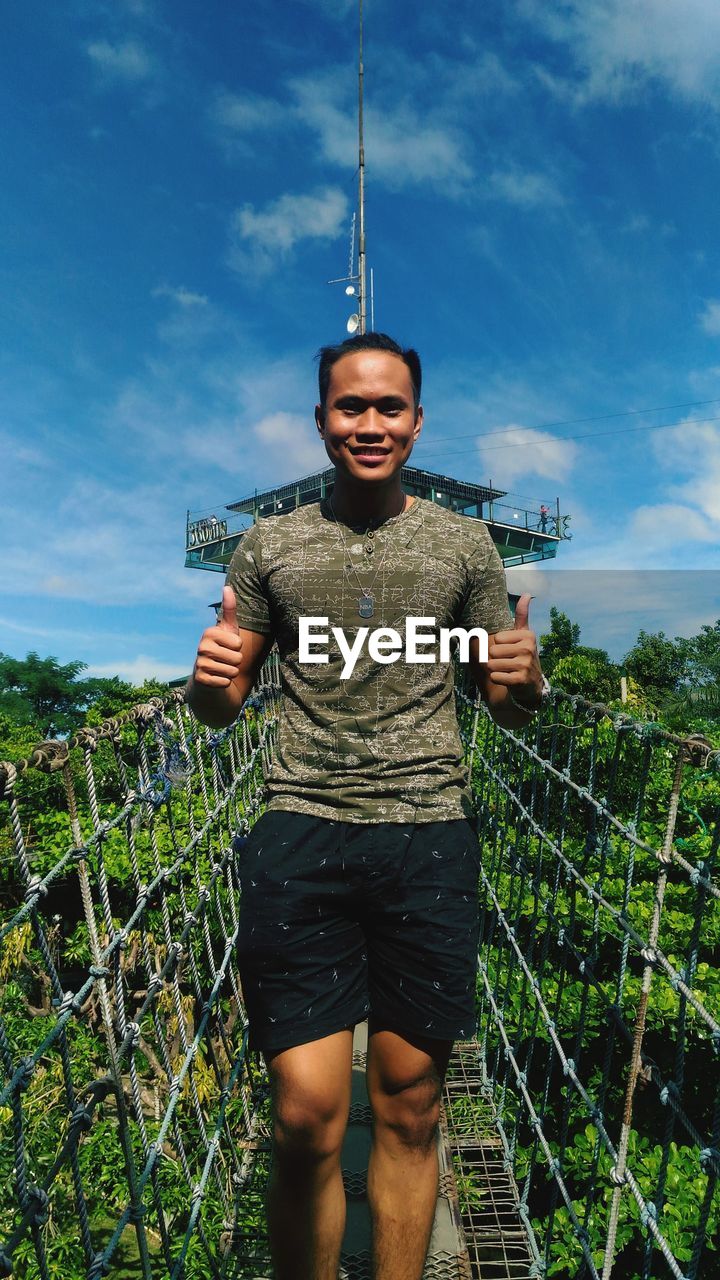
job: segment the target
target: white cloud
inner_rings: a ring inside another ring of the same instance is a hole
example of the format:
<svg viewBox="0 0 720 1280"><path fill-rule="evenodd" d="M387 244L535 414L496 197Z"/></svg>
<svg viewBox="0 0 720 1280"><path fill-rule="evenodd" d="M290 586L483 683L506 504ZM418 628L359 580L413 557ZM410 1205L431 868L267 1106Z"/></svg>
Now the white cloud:
<svg viewBox="0 0 720 1280"><path fill-rule="evenodd" d="M702 313L699 318L699 322L704 331L710 335L715 336L720 335L720 300L708 300Z"/></svg>
<svg viewBox="0 0 720 1280"><path fill-rule="evenodd" d="M656 432L648 444L644 461L645 483L634 486L637 505L621 504L616 515L608 519L607 513L612 507L597 510L593 526L583 530L582 540L571 547L573 563L587 569L691 570L697 566L720 568L720 433L716 424L706 421L687 421L680 426Z"/></svg>
<svg viewBox="0 0 720 1280"><path fill-rule="evenodd" d="M53 466L52 459L38 445L25 443L10 431L0 430L0 454L3 459L3 468L4 478L8 485L8 493L15 480L14 468L19 472L31 468L45 470Z"/></svg>
<svg viewBox="0 0 720 1280"><path fill-rule="evenodd" d="M557 205L563 203L563 198L552 178L540 172L524 171L516 166L503 170L497 170L490 175L488 187L490 193L508 203L526 208Z"/></svg>
<svg viewBox="0 0 720 1280"><path fill-rule="evenodd" d="M191 661L184 670L177 664L168 663L163 660L140 654L130 661L121 659L115 662L95 664L90 662L82 678L97 677L111 677L118 676L132 684L138 686L151 679L164 682L179 678L190 673Z"/></svg>
<svg viewBox="0 0 720 1280"><path fill-rule="evenodd" d="M99 40L90 43L87 47L87 52L92 61L105 77L112 80L130 82L140 82L148 79L154 75L156 70L155 61L142 44L134 40L129 40L113 44L106 40Z"/></svg>
<svg viewBox="0 0 720 1280"><path fill-rule="evenodd" d="M424 110L413 101L406 100L379 107L368 103L365 112L365 138L368 154L372 156L373 173L393 189L421 183L441 188L446 194L454 194L467 183L473 172L465 154L465 142L459 130L442 122L436 112ZM343 72L294 80L291 86L296 98L296 112L299 119L317 135L323 157L329 162L353 170L357 165L357 127L354 103L348 99L348 76Z"/></svg>
<svg viewBox="0 0 720 1280"><path fill-rule="evenodd" d="M650 235L667 239L677 236L678 230L676 224L670 221L655 222L647 215L643 213L637 213L626 219L618 228L622 235Z"/></svg>
<svg viewBox="0 0 720 1280"><path fill-rule="evenodd" d="M157 329L158 335L162 341L174 347L185 350L200 346L216 335L222 323L218 309L210 304L208 296L181 286L175 287L164 284L152 289L152 297L168 299L169 306Z"/></svg>
<svg viewBox="0 0 720 1280"><path fill-rule="evenodd" d="M102 482L87 475L66 481L61 499L53 502L53 520L38 538L36 508L34 504L17 505L10 514L14 524L17 549L11 560L5 560L2 571L2 592L21 596L31 593L56 599L82 601L95 609L134 604L182 603L202 596L206 588L184 569L182 545L185 511L174 485L160 482L123 488L120 482Z"/></svg>
<svg viewBox="0 0 720 1280"><path fill-rule="evenodd" d="M713 543L717 542L717 532L697 509L678 503L667 502L640 506L633 512L627 528L628 537L639 540L645 553L654 553L675 546L694 542Z"/></svg>
<svg viewBox="0 0 720 1280"><path fill-rule="evenodd" d="M720 6L716 0L597 0L567 0L561 5L551 5L545 0L522 0L522 12L550 38L568 46L575 63L578 78L571 88L579 102L591 99L619 100L639 93L651 81L661 81L681 97L720 106ZM543 76L545 83L560 92L569 89L560 79Z"/></svg>
<svg viewBox="0 0 720 1280"><path fill-rule="evenodd" d="M716 544L720 541L720 430L717 422L688 420L680 426L658 434L653 443L656 456L671 475L672 495L681 497L694 507L706 523L711 522L712 537Z"/></svg>
<svg viewBox="0 0 720 1280"><path fill-rule="evenodd" d="M274 468L278 476L303 475L329 464L316 430L310 423L309 415L305 416L283 412L277 412L267 416L254 426L253 433L263 447L266 464L274 459Z"/></svg>
<svg viewBox="0 0 720 1280"><path fill-rule="evenodd" d="M474 57L469 61L457 61L439 57L428 59L426 64L431 84L442 85L444 103L461 102L473 110L477 110L478 101L486 97L493 100L523 92L523 81L511 73L496 54L486 49L476 50L474 46ZM414 70L417 75L417 66Z"/></svg>
<svg viewBox="0 0 720 1280"><path fill-rule="evenodd" d="M395 47L389 54L395 71L391 80L375 85L365 101L365 139L373 178L395 191L419 185L441 191L445 197L465 197L472 193L474 140L478 130L479 111L493 113L501 100L516 93L520 87L495 54L484 51L463 59L430 54L419 63ZM289 80L285 100L257 94L218 92L209 112L218 140L231 157L237 150L248 151L254 137L300 129L310 132L316 140L313 154L327 163L349 171L356 170L358 159L357 114L354 70L344 65ZM558 203L558 194L550 177L506 166L498 171L495 195L522 204ZM412 94L402 87L412 84Z"/></svg>
<svg viewBox="0 0 720 1280"><path fill-rule="evenodd" d="M212 121L229 134L253 134L275 128L287 119L287 111L277 100L258 94L236 94L228 92L219 92L213 102L210 113Z"/></svg>
<svg viewBox="0 0 720 1280"><path fill-rule="evenodd" d="M160 285L152 290L152 297L166 297L183 309L206 307L209 301L207 296L188 289L184 286L174 287L166 285Z"/></svg>
<svg viewBox="0 0 720 1280"><path fill-rule="evenodd" d="M478 440L477 447L482 466L486 474L502 473L503 487L510 487L519 477L533 476L542 477L557 483L566 481L577 462L580 450L576 443L532 428L520 428L515 424L508 424L506 428L494 432L486 445L483 440ZM503 448L505 442L511 447Z"/></svg>
<svg viewBox="0 0 720 1280"><path fill-rule="evenodd" d="M679 569L660 569L650 558L646 567L567 569L558 561L537 565L534 573L528 572L529 566L508 571L508 587L513 592L528 591L535 595L530 607L530 625L539 635L549 630L549 611L553 604L581 626L580 643L608 648L611 658L620 659L634 643L641 628L651 632L663 630L670 636L697 634L701 625L714 621L720 608L717 573Z"/></svg>
<svg viewBox="0 0 720 1280"><path fill-rule="evenodd" d="M252 204L247 204L235 212L231 221L232 244L229 258L230 264L235 270L263 274L281 264L299 241L309 239L334 240L346 226L348 215L348 197L340 188L326 187L310 193L285 194L258 211Z"/></svg>

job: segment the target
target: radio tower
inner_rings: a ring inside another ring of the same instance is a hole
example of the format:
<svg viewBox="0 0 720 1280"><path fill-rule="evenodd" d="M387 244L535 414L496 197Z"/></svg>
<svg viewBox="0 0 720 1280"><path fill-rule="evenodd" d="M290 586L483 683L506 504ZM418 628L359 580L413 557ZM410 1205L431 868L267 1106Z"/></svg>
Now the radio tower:
<svg viewBox="0 0 720 1280"><path fill-rule="evenodd" d="M330 284L341 283L346 285L345 293L350 297L357 295L357 311L347 320L347 331L351 334L365 334L367 330L367 300L368 302L365 227L365 162L364 139L364 74L363 51L363 0L359 0L358 106L358 261L357 272L354 271L355 259L355 237L356 215L352 217L349 270L348 276L331 280ZM371 328L374 328L374 282L371 268L369 297Z"/></svg>
<svg viewBox="0 0 720 1280"><path fill-rule="evenodd" d="M366 268L364 175L365 167L364 144L363 100L364 78L363 53L363 0L359 0L359 47L358 70L358 139L359 161L358 197L359 203L358 280L358 332L363 335L366 331Z"/></svg>

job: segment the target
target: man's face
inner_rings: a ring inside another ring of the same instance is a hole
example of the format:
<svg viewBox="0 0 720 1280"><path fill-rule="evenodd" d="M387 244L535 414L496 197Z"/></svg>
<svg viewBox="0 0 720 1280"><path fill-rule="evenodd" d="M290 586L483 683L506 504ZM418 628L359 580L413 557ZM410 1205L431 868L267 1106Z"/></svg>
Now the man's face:
<svg viewBox="0 0 720 1280"><path fill-rule="evenodd" d="M422 407L415 411L412 382L409 369L399 356L386 351L362 350L342 357L332 367L324 415L321 406L316 406L316 422L330 461L349 476L372 483L387 480L399 472L409 456L422 427Z"/></svg>

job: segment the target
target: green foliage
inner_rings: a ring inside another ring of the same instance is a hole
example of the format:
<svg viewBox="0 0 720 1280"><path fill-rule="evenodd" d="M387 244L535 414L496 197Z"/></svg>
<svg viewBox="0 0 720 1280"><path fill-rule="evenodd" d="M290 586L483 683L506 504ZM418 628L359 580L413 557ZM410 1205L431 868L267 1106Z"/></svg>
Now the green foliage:
<svg viewBox="0 0 720 1280"><path fill-rule="evenodd" d="M89 725L99 725L109 718L119 715L140 703L147 702L152 698L167 696L168 686L153 680L147 680L140 686L134 686L116 677L111 678L93 678L83 682L89 689L88 712L84 722Z"/></svg>
<svg viewBox="0 0 720 1280"><path fill-rule="evenodd" d="M704 625L698 635L690 639L678 637L671 641L662 631L654 635L640 630L637 642L624 659L626 670L633 676L664 723L672 730L682 734L701 733L720 720L720 620L713 627Z"/></svg>
<svg viewBox="0 0 720 1280"><path fill-rule="evenodd" d="M554 685L572 694L580 695L591 701L617 702L620 696L620 678L624 670L628 680L628 699L624 709L633 714L661 720L670 729L681 734L700 733L720 720L720 619L712 626L704 625L695 637L670 639L663 631L649 633L641 629L635 643L626 654L621 665L611 662L604 650L580 644L580 626L555 607L550 609L550 631L539 637L539 648L542 665Z"/></svg>
<svg viewBox="0 0 720 1280"><path fill-rule="evenodd" d="M663 631L653 634L640 630L635 644L623 658L623 665L628 674L632 676L651 698L658 699L678 690L686 676L688 668L687 642L680 639L670 640Z"/></svg>
<svg viewBox="0 0 720 1280"><path fill-rule="evenodd" d="M553 684L571 694L578 694L593 702L608 702L617 697L620 689L620 670L605 657L594 657L579 649L556 663L553 673Z"/></svg>
<svg viewBox="0 0 720 1280"><path fill-rule="evenodd" d="M579 644L580 630L579 624L571 622L570 617L553 606L550 610L550 632L539 636L539 649L541 661L544 670L548 675L552 675L557 662L567 657L577 649Z"/></svg>
<svg viewBox="0 0 720 1280"><path fill-rule="evenodd" d="M597 1178L600 1191L588 1215L586 1196L588 1171L593 1167L598 1134L592 1125L586 1125L566 1146L562 1159L563 1174L574 1196L573 1208L577 1218L588 1231L590 1249L597 1269L602 1269L614 1188L611 1176L614 1161L604 1147L599 1154ZM705 1200L709 1178L700 1167L697 1150L672 1141L669 1145L663 1207L658 1219L658 1225L679 1263L690 1262L698 1207ZM564 1205L556 1211L553 1224L554 1239L548 1275L570 1276L576 1274L582 1261L582 1249L568 1210ZM628 1163L646 1200L652 1201L658 1185L663 1158L663 1146L651 1142L632 1129L628 1141ZM626 1280L640 1280L640 1271L632 1264L630 1247L640 1226L640 1209L627 1184L620 1195L615 1255L617 1268ZM715 1253L720 1245L720 1207L716 1198L711 1205L707 1228L707 1248ZM537 1219L532 1225L542 1234L546 1225Z"/></svg>
<svg viewBox="0 0 720 1280"><path fill-rule="evenodd" d="M562 872L553 849L513 826L513 814L492 792L485 803L489 829L498 822L504 847L523 854L522 870L503 865L493 879L502 907L514 921L521 951L535 970L544 947L548 958L537 985L568 1056L572 1056L582 1019L582 1074L592 1097L598 1094L602 1054L615 1025L608 1011L614 1005L630 1029L640 997L641 965L631 965L618 985L618 965L625 937L619 922ZM644 938L650 929L658 870L656 856L632 848L619 832L592 825L581 799L554 786L547 796L543 824L555 837L563 820L562 852L620 910L635 857L625 916ZM0 953L0 1008L15 1058L38 1050L57 1016L36 937L27 921L10 932ZM557 1137L568 1092L558 1070L543 1118L597 1263L602 1258L612 1191L609 1156L599 1153L597 1198L586 1221L587 1172L593 1165L597 1135L575 1094L567 1102L568 1143L564 1151ZM111 1095L101 1104L79 1147L82 1175L90 1191L94 1247L104 1248L127 1201L127 1175L118 1136L117 1103ZM22 777L22 813L32 874L44 875L74 844L61 777L32 770ZM169 866L207 816L201 792L176 788L159 806L153 820L132 823L134 855L142 882L150 883L160 862ZM30 1162L36 1180L48 1170L68 1122L60 1058L55 1050L45 1056L22 1097ZM551 1037L543 1018L533 1021L531 984L497 947L485 950L487 975L520 1058L533 1047L536 1072L546 1060ZM707 1182L694 1149L671 1143L661 1227L681 1263L686 1260ZM554 611L554 682L593 701L617 698L620 674L604 653L579 646L579 627ZM713 811L720 802L720 776L687 767L680 801L675 846L694 867L709 857ZM72 860L58 885L58 912L47 920L47 939L65 983L74 970L86 971L93 958L87 921L66 911L78 899L77 862ZM86 1273L78 1242L73 1181L66 1167L57 1179L51 1220L44 1229L51 1247L50 1280L79 1280ZM594 756L596 796L605 793L613 763L618 731L606 718L595 726L576 720L571 706L561 705L559 735L573 732L575 778L586 779ZM659 942L678 971L686 969L698 889L673 867L667 886ZM132 725L122 729L117 743L101 742L92 756L101 820L111 824L125 798L116 751L132 772L137 766L138 730ZM147 946L156 973L168 957L160 902L147 911L145 938L130 930L120 963L128 1010L138 1009L147 982L141 947ZM76 1087L81 1089L108 1069L100 1003L94 998L82 1019L69 1022L68 1041ZM187 910L193 910L228 833L218 828L197 848L197 858L168 884L170 928L177 938ZM100 849L117 928L134 908L134 867L125 824L105 830ZM674 748L656 745L637 835L656 850L662 845L674 768ZM148 1140L153 1142L168 1094L168 1081L159 1062L152 1018L144 1016L136 1061ZM187 1226L191 1204L185 1172L171 1134L158 1168L158 1181L176 1254ZM720 904L706 903L692 986L710 1008L720 1007ZM671 1053L677 1036L679 997L663 974L654 974L646 1034ZM167 991L158 1004L167 1053L174 1071L181 1061L182 1027L192 1039L199 1014L185 979L179 1011ZM138 691L115 679L82 691L91 723L163 691L153 684ZM634 732L626 736L611 807L626 820L632 816L644 738ZM573 1276L581 1266L581 1251L568 1209L562 1203L554 1215L550 1275ZM638 1121L629 1146L632 1167L646 1197L654 1196L662 1151ZM515 1177L551 1176L533 1161L533 1134L527 1131L516 1095L508 1091L503 1103L507 1125L517 1133ZM634 1251L642 1232L635 1200L623 1190L618 1235L618 1274L635 1277ZM99 865L80 753L75 751L71 765L83 838L92 844L87 869L96 890ZM4 756L25 756L41 735L39 725L5 716L0 722ZM6 914L22 902L23 885L15 879L10 832L0 828L0 882ZM699 1063L715 1069L707 1029L691 1008L687 1012L686 1050L697 1073ZM204 1046L192 1066L196 1091L209 1115L216 1113L219 1086ZM617 1067L603 1100L607 1123L621 1115L628 1053L618 1034ZM222 1200L211 1178L202 1214L213 1248L218 1247L224 1224ZM203 1148L187 1086L178 1101L186 1147L194 1161ZM113 1259L113 1273L128 1279L139 1274L134 1230L127 1229ZM593 954L593 981L580 974L556 939L562 926L583 955ZM531 760L522 759L512 781L526 802L541 776ZM477 1111L460 1098L453 1103L454 1127L467 1135L477 1133ZM188 1250L185 1280L204 1280L209 1266L196 1237ZM37 1280L32 1241L26 1239L16 1253L16 1274ZM469 1171L458 1169L462 1203L477 1209L483 1195ZM627 709L637 713L652 705L645 687L630 677ZM0 1186L12 1188L13 1145L0 1144ZM235 1135L242 1131L247 1095L230 1103L227 1121ZM130 1133L137 1166L145 1164L138 1117L130 1106ZM149 1190L146 1197L150 1251L163 1270ZM262 1229L262 1207L254 1201L243 1224L250 1234ZM197 932L190 942L185 963L206 964ZM717 1248L719 1224L716 1206L708 1224L710 1250ZM494 727L484 718L479 727L480 745L488 748ZM96 905L95 924L102 947L108 941L104 917ZM230 916L229 888L216 886L217 904ZM720 748L720 731L706 722L707 737ZM489 1054L504 1048L489 1027ZM223 942L210 926L217 959ZM713 635L702 640L710 662ZM231 1000L225 999L222 1016L232 1017ZM540 1238L549 1223L538 1216ZM219 1177L230 1178L221 1159Z"/></svg>
<svg viewBox="0 0 720 1280"><path fill-rule="evenodd" d="M544 670L552 679L553 684L571 694L579 694L591 701L608 701L618 696L620 691L620 669L610 661L606 650L580 645L580 625L570 621L569 616L552 606L550 612L550 632L542 635L539 642L540 659Z"/></svg>
<svg viewBox="0 0 720 1280"><path fill-rule="evenodd" d="M78 700L83 698L76 678L86 665L78 660L61 666L54 657L40 658L37 653L31 651L23 661L0 653L0 709L6 718L16 724L35 724L41 727L43 737L68 731L78 720L78 714L85 708L78 706Z"/></svg>
<svg viewBox="0 0 720 1280"><path fill-rule="evenodd" d="M692 684L698 687L708 683L717 686L720 682L720 618L712 626L703 625L697 635L686 642L689 677Z"/></svg>
<svg viewBox="0 0 720 1280"><path fill-rule="evenodd" d="M535 791L535 814L549 838L541 841L504 801L502 787L489 784L480 758L473 777L483 797L486 832L484 866L505 917L502 926L488 907L481 961L519 1068L542 1119L543 1131L560 1166L580 1227L588 1230L590 1250L601 1272L613 1189L610 1158L599 1150L598 1191L588 1218L587 1208L598 1138L585 1102L563 1073L545 1016L592 1099L601 1106L606 1130L618 1144L633 1032L640 1003L644 962L641 942L628 943L619 912L644 940L649 937L662 865L654 851L662 850L677 757L675 744L658 739L653 725L619 731L606 716L593 726L580 708L559 704L555 767L562 772L570 732L573 745L573 779L581 784L593 774L592 795L607 798L619 741L621 749L609 805L622 824L634 822L646 743L653 742L651 763L636 833L651 851L635 846L559 781L546 788L544 770L518 751L503 757L502 772L528 806ZM669 1108L660 1101L661 1082L672 1082L680 1052L683 1066L682 1104L701 1134L712 1134L718 1063L710 1028L660 966L653 972L647 1009L640 1081L635 1094L629 1164L647 1201L656 1202ZM556 1183L526 1117L480 975L478 989L488 1072L496 1078L495 1102L501 1107L519 1187L528 1191L540 1248L550 1232L549 1274L562 1278L582 1274L582 1250L570 1212L559 1195L554 1215L546 1207ZM668 869L657 945L713 1017L720 1006L720 903L692 881L689 871L673 863ZM708 1185L696 1148L678 1120L668 1151L668 1169L659 1225L682 1267L688 1261ZM711 858L715 823L720 809L720 772L697 761L684 767L673 846L693 869ZM639 1276L646 1232L632 1192L622 1189L615 1272L626 1280ZM708 1223L706 1253L697 1277L715 1275L720 1229L716 1197ZM493 724L485 718L478 729L479 753L496 764ZM603 907L560 863L551 839L608 905ZM518 950L534 975L530 981L505 937L506 924L513 928ZM631 678L625 711L638 709L644 696ZM720 748L720 727L704 725L710 747ZM539 747L545 753L552 730ZM548 1015L538 1013L541 999Z"/></svg>
<svg viewBox="0 0 720 1280"><path fill-rule="evenodd" d="M683 735L698 734L705 736L720 724L720 683L695 687L684 686L677 692L668 697L661 705L661 719L673 731Z"/></svg>
<svg viewBox="0 0 720 1280"><path fill-rule="evenodd" d="M31 651L23 660L0 654L0 758L18 759L17 745L25 746L25 755L38 742L47 738L67 736L84 723L96 724L153 696L167 694L167 686L149 680L139 689L117 677L107 678L101 677L77 678L87 665L78 660L62 665L53 656L43 658Z"/></svg>
<svg viewBox="0 0 720 1280"><path fill-rule="evenodd" d="M159 973L168 957L166 927L177 940L225 848L234 823L232 810L195 846L191 837L207 823L208 813L201 788L185 789L181 768L170 791L163 796L164 776L153 774L157 805L135 804L126 822L116 820L137 777L140 734L148 747L152 772L163 760L153 732L129 722L113 741L101 740L89 756L96 785L100 822L106 824L98 841L93 827L82 751L72 748L68 767L78 803L78 821L88 851L84 861L94 902L94 925L101 951L110 941L99 897L100 870L109 891L114 931L122 927L136 907L135 870L146 885L154 881L159 866L175 868L166 883L166 908L160 897L145 911L144 933L130 928L118 961L127 1017L132 1017L145 998L149 973ZM18 775L16 789L31 874L42 877L65 860L42 905L44 934L63 989L79 990L94 959L89 926L82 913L77 856L66 857L75 845L61 771L48 774L32 769ZM147 1140L153 1143L171 1091L163 1061L177 1074L203 1013L191 982L194 962L204 991L209 990L226 941L218 916L233 921L229 882L216 878L205 926L189 935L179 973L180 1006L167 986L158 997L159 1031L150 1013L140 1019L141 1042L134 1056ZM57 1021L57 1000L32 922L25 919L7 933L0 948L0 1013L14 1061L40 1051ZM93 1248L103 1250L128 1202L128 1181L114 1092L96 1107L90 1128L82 1133L77 1155L89 1208ZM31 1179L41 1182L51 1169L68 1129L68 1100L58 1042L44 1051L22 1095L24 1141ZM197 1097L213 1128L221 1092L212 1057L228 1075L229 1065L212 1018L176 1106L191 1178L199 1178L206 1149L193 1102ZM68 1161L53 1180L50 1217L42 1230L49 1258L47 1275L53 1280L82 1280L87 1270L80 1243L76 1194ZM108 1072L108 1049L98 988L65 1027L75 1096ZM174 1256L178 1254L193 1202L172 1127L157 1170ZM218 1178L232 1203L236 1193L223 1158L227 1136L203 1203L202 1215L213 1249L218 1249L227 1212L219 1193ZM9 825L0 828L0 876L4 920L10 919L24 900L24 883L18 873ZM0 1240L18 1222L13 1141L0 1143ZM112 1274L135 1280L139 1264L134 1227L126 1228L113 1256ZM142 1170L146 1161L126 1057L123 1067L123 1086L136 1168ZM15 1275L40 1280L32 1237L27 1235L14 1253ZM35 728L4 723L17 757L29 754L39 737ZM243 1029L229 985L218 1007L232 1045ZM150 1254L165 1272L150 1186L144 1195ZM205 1280L209 1267L200 1241L192 1239L184 1273L186 1280ZM235 1136L245 1125L250 1096L245 1082L227 1111ZM122 712L125 695L115 682L106 711ZM132 706L164 690L151 684L128 699ZM254 1201L247 1228L257 1232L263 1208ZM117 1027L117 989L109 983L110 1018ZM213 775L209 752L203 744L198 748L209 780ZM12 1112L6 1107L0 1115L6 1134L12 1134ZM263 777L259 761L248 788L255 792ZM229 748L222 748L221 771L230 771ZM208 960L206 944L212 947L214 962Z"/></svg>

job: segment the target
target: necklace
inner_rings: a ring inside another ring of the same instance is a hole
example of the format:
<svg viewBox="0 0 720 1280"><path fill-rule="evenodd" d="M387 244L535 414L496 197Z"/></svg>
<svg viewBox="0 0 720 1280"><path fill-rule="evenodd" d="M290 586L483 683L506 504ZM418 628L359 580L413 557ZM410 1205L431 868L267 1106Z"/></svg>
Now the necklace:
<svg viewBox="0 0 720 1280"><path fill-rule="evenodd" d="M349 567L353 573L360 591L358 602L358 613L361 618L371 618L374 614L375 599L372 590L386 559L389 544L386 540L383 555L372 580L368 587L364 587L353 564L345 538L335 512L333 501L331 496L328 503L341 539ZM370 554L374 554L374 531L369 524L365 532L365 549ZM406 507L407 496L403 491L401 509L392 518L396 518L403 513Z"/></svg>

